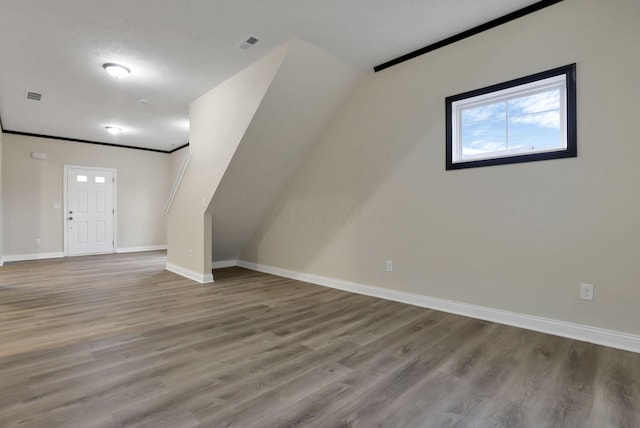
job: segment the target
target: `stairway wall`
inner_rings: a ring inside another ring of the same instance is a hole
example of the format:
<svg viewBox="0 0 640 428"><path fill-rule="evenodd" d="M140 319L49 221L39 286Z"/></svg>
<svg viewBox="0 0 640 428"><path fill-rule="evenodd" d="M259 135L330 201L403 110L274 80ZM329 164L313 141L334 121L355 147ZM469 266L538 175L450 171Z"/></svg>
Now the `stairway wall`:
<svg viewBox="0 0 640 428"><path fill-rule="evenodd" d="M208 211L212 212L213 222L212 231L213 235L212 248L214 261L237 259L278 196L284 189L328 124L360 76L360 72L352 66L314 46L299 40L294 40L248 127L215 192Z"/></svg>
<svg viewBox="0 0 640 428"><path fill-rule="evenodd" d="M168 250L167 269L200 282L211 282L211 216L207 208L238 146L280 65L290 48L290 43L280 47L262 59L192 102L190 106L190 149L191 160L176 194L173 204L167 216L167 232Z"/></svg>

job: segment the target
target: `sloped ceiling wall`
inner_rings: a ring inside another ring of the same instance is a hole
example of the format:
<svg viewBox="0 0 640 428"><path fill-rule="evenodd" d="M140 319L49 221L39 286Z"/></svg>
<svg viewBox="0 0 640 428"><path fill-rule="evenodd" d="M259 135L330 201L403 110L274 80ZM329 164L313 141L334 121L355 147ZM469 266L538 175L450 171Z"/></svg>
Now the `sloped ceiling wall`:
<svg viewBox="0 0 640 428"><path fill-rule="evenodd" d="M318 140L339 106L350 92L361 74L354 67L303 41L294 40L289 50L259 106L218 186L209 206L213 220L212 233L213 261L237 259L273 204L307 156L312 145Z"/></svg>
<svg viewBox="0 0 640 428"><path fill-rule="evenodd" d="M348 95L360 76L356 68L303 41L293 40L194 101L190 107L190 162L168 215L168 269L201 282L211 282L211 261L237 258L291 178L299 168L314 143L318 140L338 107Z"/></svg>

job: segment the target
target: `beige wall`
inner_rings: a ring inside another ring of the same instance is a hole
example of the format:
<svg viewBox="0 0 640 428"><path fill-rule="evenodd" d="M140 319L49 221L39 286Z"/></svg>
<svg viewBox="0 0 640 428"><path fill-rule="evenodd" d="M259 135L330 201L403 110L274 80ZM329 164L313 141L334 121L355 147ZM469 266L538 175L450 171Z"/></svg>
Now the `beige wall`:
<svg viewBox="0 0 640 428"><path fill-rule="evenodd" d="M409 292L637 334L640 330L637 305L640 300L640 195L638 191L640 147L637 126L640 60L637 50L640 43L640 3L634 0L567 0L536 13L376 74L370 72L353 92L243 254L247 261ZM578 158L445 172L445 97L577 61L578 95ZM595 284L595 301L589 302L577 299L581 281ZM385 272L385 260L394 260L394 272Z"/></svg>
<svg viewBox="0 0 640 428"><path fill-rule="evenodd" d="M161 153L14 135L4 133L2 148L2 169L4 217L4 256L63 252L63 210L53 208L54 203L63 204L63 168L64 164L96 167L113 168L117 170L117 248L123 249L166 245L166 222L163 210L169 193L170 161L169 155ZM31 159L31 152L44 152L47 156L46 160ZM36 238L42 239L39 247L35 243Z"/></svg>
<svg viewBox="0 0 640 428"><path fill-rule="evenodd" d="M189 148L191 159L167 217L168 258L167 268L203 282L210 281L212 256L211 247L211 213L207 210L212 197L218 186L235 151L285 55L289 48L286 44L195 100L190 105L190 144Z"/></svg>
<svg viewBox="0 0 640 428"><path fill-rule="evenodd" d="M3 264L3 201L2 180L2 141L3 137L2 128L0 125L0 266L4 265Z"/></svg>
<svg viewBox="0 0 640 428"><path fill-rule="evenodd" d="M189 148L188 146L176 151L169 154L170 160L170 175L169 180L170 188L172 188L182 167L186 156L189 152Z"/></svg>
<svg viewBox="0 0 640 428"><path fill-rule="evenodd" d="M287 185L332 119L337 109L344 101L362 74L352 66L316 47L300 40L293 40L285 58L278 70L239 144L217 188L210 205L212 216L212 252L214 261L236 260L268 213L274 201Z"/></svg>

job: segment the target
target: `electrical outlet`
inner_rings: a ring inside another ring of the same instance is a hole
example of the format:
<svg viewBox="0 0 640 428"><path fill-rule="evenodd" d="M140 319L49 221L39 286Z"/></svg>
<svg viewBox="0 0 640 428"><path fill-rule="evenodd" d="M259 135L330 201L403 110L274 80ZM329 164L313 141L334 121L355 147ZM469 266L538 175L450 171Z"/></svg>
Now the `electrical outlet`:
<svg viewBox="0 0 640 428"><path fill-rule="evenodd" d="M36 238L35 240L35 244L38 245L42 244L41 243L41 242L40 238Z"/></svg>
<svg viewBox="0 0 640 428"><path fill-rule="evenodd" d="M393 271L393 261L389 260L387 260L386 263L386 271L389 272Z"/></svg>
<svg viewBox="0 0 640 428"><path fill-rule="evenodd" d="M189 251L189 258L192 258L193 256L193 251L191 248Z"/></svg>
<svg viewBox="0 0 640 428"><path fill-rule="evenodd" d="M591 284L582 283L580 287L580 298L584 300L593 300L594 294L593 285Z"/></svg>

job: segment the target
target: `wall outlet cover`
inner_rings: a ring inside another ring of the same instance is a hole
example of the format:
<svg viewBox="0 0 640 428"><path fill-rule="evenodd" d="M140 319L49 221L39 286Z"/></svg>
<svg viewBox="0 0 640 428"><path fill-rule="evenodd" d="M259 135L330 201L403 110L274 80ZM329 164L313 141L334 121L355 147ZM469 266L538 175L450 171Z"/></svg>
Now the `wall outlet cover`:
<svg viewBox="0 0 640 428"><path fill-rule="evenodd" d="M580 287L580 298L584 300L593 300L594 293L593 289L593 285L591 284L582 283Z"/></svg>

